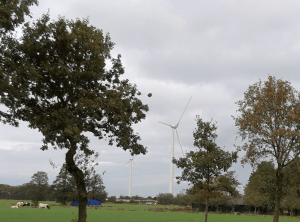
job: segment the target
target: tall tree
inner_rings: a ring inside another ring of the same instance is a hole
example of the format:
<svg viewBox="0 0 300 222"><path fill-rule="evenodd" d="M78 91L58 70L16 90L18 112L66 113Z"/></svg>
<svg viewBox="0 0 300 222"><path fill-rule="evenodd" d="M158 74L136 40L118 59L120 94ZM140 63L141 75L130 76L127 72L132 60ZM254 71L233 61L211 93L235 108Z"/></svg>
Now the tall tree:
<svg viewBox="0 0 300 222"><path fill-rule="evenodd" d="M106 139L109 145L115 144L125 150L129 150L132 155L146 154L146 147L140 144L140 137L131 126L145 118L145 114L148 110L148 106L143 104L137 96L141 93L126 79L122 80L121 76L124 72L120 55L113 59L110 52L115 44L111 42L109 34L104 35L102 31L90 25L88 19L72 21L61 17L56 21L50 21L49 15L47 14L32 24L26 23L20 41L9 41L9 48L6 52L4 78L10 86L1 90L1 103L6 106L13 116L28 122L30 128L38 129L43 135L43 143L42 150L47 150L50 144L55 149L67 149L65 158L67 170L74 176L79 194L79 201L78 222L85 222L87 217L86 209L87 193L83 172L77 165L74 159L77 150L82 150L88 157L95 152L88 147L89 140L85 132L90 132L99 139ZM111 69L106 68L106 63L111 63Z"/></svg>
<svg viewBox="0 0 300 222"><path fill-rule="evenodd" d="M106 201L107 193L106 193L104 184L100 174L99 174L94 173L90 175L87 185L88 197L89 195L90 199L97 200L101 200L99 201L104 202Z"/></svg>
<svg viewBox="0 0 300 222"><path fill-rule="evenodd" d="M177 165L177 167L183 169L181 176L177 176L178 182L187 181L193 184L195 191L201 192L202 196L205 201L206 208L205 217L205 222L207 222L208 212L208 206L210 198L214 196L216 188L216 184L213 183L213 180L222 173L227 171L231 167L232 163L236 162L237 156L237 152L228 152L223 150L217 146L216 141L217 136L216 132L217 128L216 124L213 121L209 122L204 122L200 117L197 121L197 128L193 131L194 141L194 146L196 147L196 151L191 151L187 153L185 157L173 160L173 163Z"/></svg>
<svg viewBox="0 0 300 222"><path fill-rule="evenodd" d="M45 197L47 192L48 186L48 177L46 172L39 171L36 173L31 177L32 179L30 182L30 190L29 192L31 197L34 204L35 205L37 206L39 201L44 200Z"/></svg>
<svg viewBox="0 0 300 222"><path fill-rule="evenodd" d="M246 151L246 155L242 158L242 163L258 164L262 159L271 158L277 163L276 176L275 209L273 222L279 222L279 215L280 201L282 196L283 182L283 169L290 164L293 160L299 156L300 152L300 107L299 92L294 89L289 82L269 76L267 81L264 82L260 81L250 86L244 94L244 99L237 102L239 115L234 117L235 123L239 130L239 134L243 140L249 141L242 146L238 147L238 151L242 150Z"/></svg>

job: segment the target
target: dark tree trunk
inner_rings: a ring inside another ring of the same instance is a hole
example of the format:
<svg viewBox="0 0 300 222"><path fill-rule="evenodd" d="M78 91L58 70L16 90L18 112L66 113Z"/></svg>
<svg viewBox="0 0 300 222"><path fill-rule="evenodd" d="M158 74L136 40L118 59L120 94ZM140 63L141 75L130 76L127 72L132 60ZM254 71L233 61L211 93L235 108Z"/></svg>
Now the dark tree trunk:
<svg viewBox="0 0 300 222"><path fill-rule="evenodd" d="M87 196L86 187L84 179L84 175L82 171L76 166L74 159L74 157L76 153L76 143L72 143L71 147L67 153L66 154L66 168L74 178L75 179L78 193L78 197L79 203L78 208L79 206L78 215L78 222L86 222L87 215L86 210Z"/></svg>
<svg viewBox="0 0 300 222"><path fill-rule="evenodd" d="M205 210L205 222L207 222L208 214L208 200L206 200L205 205L206 203Z"/></svg>
<svg viewBox="0 0 300 222"><path fill-rule="evenodd" d="M275 208L274 213L273 222L279 222L280 208L280 202L282 194L282 185L283 187L282 181L283 177L282 173L282 169L280 165L279 164L276 174L276 183L275 200Z"/></svg>

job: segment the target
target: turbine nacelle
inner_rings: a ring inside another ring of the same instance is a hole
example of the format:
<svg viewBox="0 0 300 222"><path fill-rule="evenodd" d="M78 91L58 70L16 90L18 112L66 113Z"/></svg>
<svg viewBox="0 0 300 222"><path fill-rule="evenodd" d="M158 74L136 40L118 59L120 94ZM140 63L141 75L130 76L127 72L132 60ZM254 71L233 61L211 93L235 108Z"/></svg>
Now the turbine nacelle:
<svg viewBox="0 0 300 222"><path fill-rule="evenodd" d="M165 123L158 121L159 123L169 126L173 129L177 129L177 128L179 124L173 125Z"/></svg>

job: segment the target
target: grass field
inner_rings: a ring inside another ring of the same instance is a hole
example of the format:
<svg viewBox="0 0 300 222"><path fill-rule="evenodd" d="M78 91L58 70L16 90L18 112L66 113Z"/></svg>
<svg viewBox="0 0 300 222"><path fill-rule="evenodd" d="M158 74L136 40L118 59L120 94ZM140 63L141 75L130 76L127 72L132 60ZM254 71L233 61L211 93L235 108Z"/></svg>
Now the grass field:
<svg viewBox="0 0 300 222"><path fill-rule="evenodd" d="M123 204L112 204L105 207L97 207L97 209L89 206L87 211L88 215L87 222L162 222L195 222L204 221L204 213L186 213L188 212L170 211L173 207L158 206L135 205ZM72 220L77 218L78 211L78 207L63 207L54 202L48 201L43 202L49 204L51 208L50 210L46 209L41 209L29 207L25 207L16 209L11 209L10 206L17 203L19 201L11 200L0 200L0 222L71 222ZM208 222L269 222L273 221L273 218L269 216L253 216L239 215L221 214L209 213L208 218ZM294 218L284 217L280 217L280 222L298 222L300 218L292 217Z"/></svg>

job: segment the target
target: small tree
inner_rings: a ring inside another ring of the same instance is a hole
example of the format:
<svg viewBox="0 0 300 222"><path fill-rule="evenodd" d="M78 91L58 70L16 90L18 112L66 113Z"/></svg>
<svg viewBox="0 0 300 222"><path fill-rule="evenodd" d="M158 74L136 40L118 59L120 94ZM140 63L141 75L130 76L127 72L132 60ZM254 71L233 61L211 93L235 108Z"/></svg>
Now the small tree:
<svg viewBox="0 0 300 222"><path fill-rule="evenodd" d="M256 171L252 172L249 178L249 181L245 189L245 197L244 199L246 204L255 207L255 214L257 208L274 204L276 187L275 186L276 179L275 172L274 163L270 162L263 161L262 163L258 165Z"/></svg>
<svg viewBox="0 0 300 222"><path fill-rule="evenodd" d="M44 200L45 197L47 193L48 185L48 177L46 172L39 171L36 173L31 177L33 179L28 183L30 183L29 196L30 194L34 206L37 206L39 201Z"/></svg>
<svg viewBox="0 0 300 222"><path fill-rule="evenodd" d="M239 130L239 134L243 140L249 141L242 146L237 147L238 151L242 150L246 151L246 155L242 158L242 163L249 163L253 165L260 163L263 159L270 158L277 163L275 175L276 176L275 209L273 222L279 222L279 210L283 187L283 169L289 165L294 159L298 158L300 151L300 97L299 92L294 89L289 82L269 76L267 81L264 82L260 81L250 86L244 94L244 99L237 102L239 115L240 116L234 117L235 123Z"/></svg>
<svg viewBox="0 0 300 222"><path fill-rule="evenodd" d="M88 197L89 195L90 199L99 200L102 202L104 202L106 201L107 193L106 193L104 184L100 174L95 174L95 173L90 176L89 181L87 184Z"/></svg>
<svg viewBox="0 0 300 222"><path fill-rule="evenodd" d="M223 150L219 147L217 145L215 141L217 137L216 131L217 129L216 124L212 122L204 122L200 117L197 121L197 127L193 133L194 139L195 139L194 144L197 150L188 152L185 157L173 160L173 163L177 165L177 167L183 169L182 175L175 178L178 179L178 184L182 181L187 181L193 184L194 191L201 192L201 196L205 201L206 208L205 213L205 222L207 222L208 212L208 207L210 198L216 195L217 185L212 181L223 172L225 172L231 167L232 163L236 162L237 156L236 152L231 153Z"/></svg>
<svg viewBox="0 0 300 222"><path fill-rule="evenodd" d="M77 199L76 190L76 184L74 180L72 180L72 175L67 171L66 166L67 165L63 164L58 175L57 174L56 179L57 180L53 181L53 186L55 194L56 202L60 203L63 205L67 205L68 202L73 200L76 199Z"/></svg>

